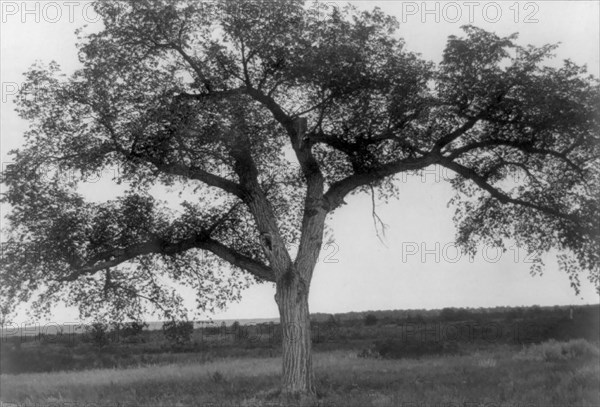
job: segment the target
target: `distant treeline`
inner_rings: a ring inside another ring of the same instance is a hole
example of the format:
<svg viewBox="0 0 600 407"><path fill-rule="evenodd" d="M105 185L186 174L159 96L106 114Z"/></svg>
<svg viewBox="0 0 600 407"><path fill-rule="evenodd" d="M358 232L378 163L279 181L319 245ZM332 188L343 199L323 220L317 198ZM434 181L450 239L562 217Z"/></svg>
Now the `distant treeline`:
<svg viewBox="0 0 600 407"><path fill-rule="evenodd" d="M451 307L430 310L424 309L396 310L375 310L334 314L319 313L311 314L311 320L318 322L324 322L332 318L332 317L339 321L349 321L362 320L368 315L373 315L379 320L387 321L400 320L440 320L438 319L450 320L471 319L480 317L491 318L526 318L552 314L557 315L571 316L571 312L575 315L587 315L595 312L600 315L600 304L586 305L540 306L539 305L511 307L507 306L501 306L486 308L463 308Z"/></svg>
<svg viewBox="0 0 600 407"><path fill-rule="evenodd" d="M315 350L341 350L356 351L358 356L392 358L420 357L428 355L465 354L481 349L500 346L512 346L517 348L550 340L567 341L581 339L597 347L600 341L600 305L585 306L465 308L446 308L439 310L407 310L355 312L340 314L312 314L312 338ZM280 354L282 337L290 327L283 327L274 321L251 324L236 321L228 325L222 321L220 325L197 324L191 321L171 321L162 325L162 329L149 329L146 323L95 323L85 326L77 333L58 326L54 334L41 331L34 335L21 335L16 330L0 339L0 373L44 372L96 368L118 368L151 364L183 362L206 362L221 357L274 357Z"/></svg>

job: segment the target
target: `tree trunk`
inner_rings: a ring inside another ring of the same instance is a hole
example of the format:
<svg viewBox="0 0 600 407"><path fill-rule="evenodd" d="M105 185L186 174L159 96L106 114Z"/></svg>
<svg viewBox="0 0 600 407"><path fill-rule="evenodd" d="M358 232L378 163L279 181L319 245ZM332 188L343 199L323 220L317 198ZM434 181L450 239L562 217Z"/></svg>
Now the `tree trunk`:
<svg viewBox="0 0 600 407"><path fill-rule="evenodd" d="M316 395L314 385L314 377L312 365L310 321L308 303L309 283L303 281L298 274L288 271L277 284L276 300L279 308L282 333L283 361L282 394L296 398L312 397Z"/></svg>

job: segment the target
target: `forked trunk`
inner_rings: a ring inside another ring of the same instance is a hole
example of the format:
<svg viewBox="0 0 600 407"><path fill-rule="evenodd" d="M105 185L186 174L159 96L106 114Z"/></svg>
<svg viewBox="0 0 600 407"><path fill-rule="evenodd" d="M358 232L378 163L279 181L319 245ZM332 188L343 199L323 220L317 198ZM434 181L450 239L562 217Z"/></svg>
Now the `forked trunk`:
<svg viewBox="0 0 600 407"><path fill-rule="evenodd" d="M302 398L315 396L314 377L312 366L310 320L308 305L308 283L303 282L296 274L289 272L277 285L276 300L279 308L282 331L283 363L282 388L282 395Z"/></svg>

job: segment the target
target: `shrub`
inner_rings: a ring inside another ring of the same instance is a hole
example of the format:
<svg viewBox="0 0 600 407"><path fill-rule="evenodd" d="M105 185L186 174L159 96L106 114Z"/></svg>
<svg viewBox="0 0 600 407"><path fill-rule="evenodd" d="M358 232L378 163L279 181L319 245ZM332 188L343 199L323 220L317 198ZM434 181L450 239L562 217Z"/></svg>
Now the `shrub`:
<svg viewBox="0 0 600 407"><path fill-rule="evenodd" d="M567 350L567 354L571 356L571 358L588 357L596 357L600 356L600 349L596 346L584 339L574 339L566 343L564 348Z"/></svg>
<svg viewBox="0 0 600 407"><path fill-rule="evenodd" d="M364 349L356 355L360 358L373 358L377 359L381 357L380 353L379 352L375 346L372 346L372 347Z"/></svg>
<svg viewBox="0 0 600 407"><path fill-rule="evenodd" d="M419 341L415 340L409 341L405 341L394 339L386 339L375 343L374 350L383 358L392 358L390 359L403 358L420 357L428 355L449 355L459 353L458 343L447 341Z"/></svg>
<svg viewBox="0 0 600 407"><path fill-rule="evenodd" d="M234 332L235 338L238 340L245 340L250 338L250 332L248 327L242 327L244 326L240 327L235 331Z"/></svg>
<svg viewBox="0 0 600 407"><path fill-rule="evenodd" d="M95 346L100 347L105 346L109 341L108 329L108 325L102 322L95 322L90 325L86 327L86 331L88 340Z"/></svg>
<svg viewBox="0 0 600 407"><path fill-rule="evenodd" d="M143 330L148 327L148 323L142 322L141 322L134 321L123 324L122 328L122 333L125 337L136 336L142 333Z"/></svg>
<svg viewBox="0 0 600 407"><path fill-rule="evenodd" d="M327 326L339 326L339 322L335 315L333 314L331 314L327 320L326 323Z"/></svg>
<svg viewBox="0 0 600 407"><path fill-rule="evenodd" d="M443 308L440 313L440 319L443 321L453 321L457 319L457 313L455 309L451 308Z"/></svg>
<svg viewBox="0 0 600 407"><path fill-rule="evenodd" d="M516 355L516 359L554 362L564 360L569 360L588 357L596 357L600 356L600 351L598 347L584 339L574 339L567 342L561 342L551 339L549 341L533 345L523 349L520 353Z"/></svg>
<svg viewBox="0 0 600 407"><path fill-rule="evenodd" d="M231 326L231 331L234 335L235 340L244 340L249 338L250 334L249 327L245 326L243 326L237 321L235 321Z"/></svg>
<svg viewBox="0 0 600 407"><path fill-rule="evenodd" d="M173 345L180 346L190 342L194 327L192 321L179 321L171 320L173 321L168 321L163 324L163 332L165 336Z"/></svg>
<svg viewBox="0 0 600 407"><path fill-rule="evenodd" d="M364 319L364 324L367 326L372 326L377 324L378 320L378 318L373 314L367 314Z"/></svg>
<svg viewBox="0 0 600 407"><path fill-rule="evenodd" d="M123 339L127 342L133 342L131 343L139 342L140 338L140 335L144 329L148 327L148 324L144 322L133 321L131 322L121 323L117 323L113 324L113 328L118 335L120 339Z"/></svg>
<svg viewBox="0 0 600 407"><path fill-rule="evenodd" d="M234 321L231 327L232 331L235 332L239 330L240 328L240 323L238 321Z"/></svg>

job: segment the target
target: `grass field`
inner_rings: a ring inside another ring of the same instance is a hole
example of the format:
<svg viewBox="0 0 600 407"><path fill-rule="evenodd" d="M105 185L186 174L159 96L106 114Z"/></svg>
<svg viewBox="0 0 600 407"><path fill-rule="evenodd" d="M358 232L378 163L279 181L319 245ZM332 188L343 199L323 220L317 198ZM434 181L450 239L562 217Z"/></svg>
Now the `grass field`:
<svg viewBox="0 0 600 407"><path fill-rule="evenodd" d="M312 324L317 398L308 405L339 407L397 406L409 407L599 407L600 400L600 305L570 308L560 307L502 309L447 309L435 311L377 311L366 314L314 315ZM172 342L163 330L144 330L134 333L91 330L85 334L21 336L14 334L0 338L0 407L233 406L285 406L295 404L288 400L283 402L278 393L281 369L281 326L269 323L242 326L195 328L184 343Z"/></svg>
<svg viewBox="0 0 600 407"><path fill-rule="evenodd" d="M318 351L314 356L319 406L413 406L467 406L472 407L541 406L599 406L600 364L597 346L583 340L566 342L549 342L525 347L499 346L467 355L447 356L428 356L418 359L399 359L359 358L354 351ZM72 372L34 373L1 376L1 402L34 405L75 406L74 402L98 406L188 406L280 406L277 395L281 361L279 357L226 357L204 363L197 361L122 369L101 369Z"/></svg>

